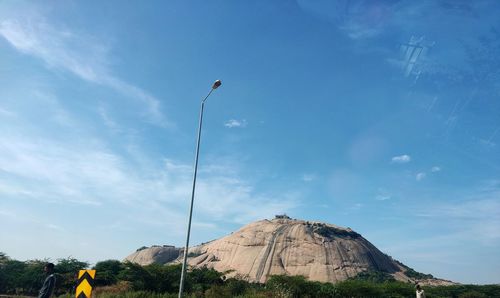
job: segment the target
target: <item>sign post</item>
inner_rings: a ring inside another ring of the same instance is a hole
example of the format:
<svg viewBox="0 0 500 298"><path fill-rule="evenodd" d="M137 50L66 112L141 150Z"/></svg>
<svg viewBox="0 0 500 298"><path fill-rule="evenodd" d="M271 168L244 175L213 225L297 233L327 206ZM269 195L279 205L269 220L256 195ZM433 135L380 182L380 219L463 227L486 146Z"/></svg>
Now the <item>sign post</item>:
<svg viewBox="0 0 500 298"><path fill-rule="evenodd" d="M96 272L96 270L80 270L78 275L78 279L76 291L76 298L91 298L92 289L94 284L94 280Z"/></svg>

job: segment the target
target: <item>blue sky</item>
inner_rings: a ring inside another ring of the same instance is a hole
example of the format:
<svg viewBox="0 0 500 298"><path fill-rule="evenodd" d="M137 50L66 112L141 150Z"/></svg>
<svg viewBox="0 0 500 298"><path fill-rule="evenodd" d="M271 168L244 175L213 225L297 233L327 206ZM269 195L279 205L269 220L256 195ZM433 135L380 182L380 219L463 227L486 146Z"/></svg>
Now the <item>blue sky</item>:
<svg viewBox="0 0 500 298"><path fill-rule="evenodd" d="M155 1L128 3L121 1L64 1L36 2L4 1L0 2L0 250L17 259L74 257L92 262L111 258L121 259L142 245L167 244L182 246L185 234L199 104L215 79L221 79L224 85L213 93L206 106L192 237L193 244L221 237L249 222L285 212L294 218L323 221L353 228L386 253L419 271L465 283L500 283L500 57L500 4L494 1Z"/></svg>

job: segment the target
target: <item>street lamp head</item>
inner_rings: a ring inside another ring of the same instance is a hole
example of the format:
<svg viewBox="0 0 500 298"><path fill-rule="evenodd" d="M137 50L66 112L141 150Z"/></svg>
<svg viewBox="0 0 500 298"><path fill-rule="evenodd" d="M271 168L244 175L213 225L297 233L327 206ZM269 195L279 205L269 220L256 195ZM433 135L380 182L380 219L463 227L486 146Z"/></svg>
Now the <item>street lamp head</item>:
<svg viewBox="0 0 500 298"><path fill-rule="evenodd" d="M213 89L217 89L222 84L220 80L216 80L213 85L212 88Z"/></svg>

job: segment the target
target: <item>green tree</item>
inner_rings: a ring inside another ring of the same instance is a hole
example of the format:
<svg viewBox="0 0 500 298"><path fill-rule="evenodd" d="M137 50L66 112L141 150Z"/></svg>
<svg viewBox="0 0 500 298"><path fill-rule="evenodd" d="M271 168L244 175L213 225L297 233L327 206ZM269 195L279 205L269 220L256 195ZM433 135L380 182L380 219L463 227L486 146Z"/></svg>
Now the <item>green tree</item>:
<svg viewBox="0 0 500 298"><path fill-rule="evenodd" d="M120 272L126 268L123 263L117 260L107 260L96 263L93 269L96 270L95 283L96 286L104 286L111 285L115 284L118 280L118 276Z"/></svg>
<svg viewBox="0 0 500 298"><path fill-rule="evenodd" d="M6 275L4 267L5 267L5 263L9 260L8 256L5 253L1 252L0 253L0 293L6 293L6 279L7 275Z"/></svg>
<svg viewBox="0 0 500 298"><path fill-rule="evenodd" d="M130 282L131 288L136 291L147 290L151 290L151 286L153 282L153 278L151 275L143 266L128 261L123 264L124 265L124 269L120 271L119 276L118 274L118 279Z"/></svg>
<svg viewBox="0 0 500 298"><path fill-rule="evenodd" d="M5 253L1 252L0 253L0 265L9 260L9 258Z"/></svg>
<svg viewBox="0 0 500 298"><path fill-rule="evenodd" d="M458 298L485 298L489 297L485 294L475 290L472 290L465 292L459 295Z"/></svg>
<svg viewBox="0 0 500 298"><path fill-rule="evenodd" d="M221 285L223 281L222 280L222 276L223 274L213 269L209 269L205 267L201 268L195 268L188 272L186 280L186 290L190 292L199 292L203 293L209 288L213 285Z"/></svg>
<svg viewBox="0 0 500 298"><path fill-rule="evenodd" d="M145 267L151 277L151 281L150 290L157 292L166 292L173 293L178 292L179 288L179 280L181 272L181 265L168 265L168 266L157 264L152 264Z"/></svg>
<svg viewBox="0 0 500 298"><path fill-rule="evenodd" d="M75 290L78 277L78 272L89 267L89 262L80 261L71 257L62 259L58 259L57 265L55 267L56 278L57 282L55 290L57 294L64 293L73 293Z"/></svg>
<svg viewBox="0 0 500 298"><path fill-rule="evenodd" d="M319 290L317 297L340 297L339 294L338 290L334 284L330 283L322 283Z"/></svg>
<svg viewBox="0 0 500 298"><path fill-rule="evenodd" d="M249 287L249 283L243 280L236 279L234 278L230 278L226 280L225 279L224 284L225 288L227 288L228 292L231 297L233 297L241 295L245 293Z"/></svg>
<svg viewBox="0 0 500 298"><path fill-rule="evenodd" d="M43 270L47 261L45 260L31 260L24 262L23 271L20 277L19 276L18 284L17 288L21 289L22 294L35 295L39 292L38 291L42 285L45 277L44 270Z"/></svg>
<svg viewBox="0 0 500 298"><path fill-rule="evenodd" d="M415 294L415 288L413 284L393 281L394 282L385 282L379 285L382 289L384 291L384 295L387 297L407 297L414 296Z"/></svg>
<svg viewBox="0 0 500 298"><path fill-rule="evenodd" d="M388 273L387 272L377 271L366 271L358 273L355 277L349 279L373 282L376 283L380 283L388 281L395 281L394 277Z"/></svg>
<svg viewBox="0 0 500 298"><path fill-rule="evenodd" d="M316 294L322 289L322 284L318 282L314 282L308 281L302 276L295 276L275 275L270 277L266 284L267 288L272 290L276 296L283 297L316 297Z"/></svg>
<svg viewBox="0 0 500 298"><path fill-rule="evenodd" d="M337 284L338 293L340 297L384 297L384 293L376 284L364 281L352 280L348 280Z"/></svg>
<svg viewBox="0 0 500 298"><path fill-rule="evenodd" d="M3 289L2 292L9 294L14 294L22 292L22 287L21 289L22 281L22 277L26 268L26 264L23 262L15 260L8 259L2 263L2 270L4 278L4 282L1 285Z"/></svg>

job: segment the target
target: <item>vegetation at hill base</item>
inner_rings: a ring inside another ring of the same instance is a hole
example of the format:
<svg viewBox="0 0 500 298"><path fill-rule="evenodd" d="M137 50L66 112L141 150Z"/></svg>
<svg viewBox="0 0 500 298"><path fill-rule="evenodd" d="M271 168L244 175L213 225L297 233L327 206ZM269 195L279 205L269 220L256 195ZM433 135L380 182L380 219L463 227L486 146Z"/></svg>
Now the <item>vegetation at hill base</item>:
<svg viewBox="0 0 500 298"><path fill-rule="evenodd" d="M279 275L270 277L266 284L250 283L241 278L225 278L223 274L212 269L203 268L190 270L187 275L185 287L186 297L281 297L285 298L310 297L415 297L415 289L413 284L395 281L388 273L374 272L361 272L357 277L335 284L310 281L301 276L291 276ZM116 260L107 260L95 264L96 273L94 294L99 298L162 298L177 297L181 265L162 265L154 264L143 266L128 262L123 263ZM0 294L23 295L36 295L44 279L43 268L47 260L16 261L0 252ZM424 287L428 298L439 297L500 297L500 285L455 285L448 286ZM89 264L72 258L60 259L56 262L57 285L56 295L61 298L67 298L74 297L76 275L78 270L88 268Z"/></svg>

